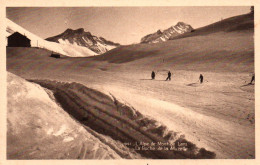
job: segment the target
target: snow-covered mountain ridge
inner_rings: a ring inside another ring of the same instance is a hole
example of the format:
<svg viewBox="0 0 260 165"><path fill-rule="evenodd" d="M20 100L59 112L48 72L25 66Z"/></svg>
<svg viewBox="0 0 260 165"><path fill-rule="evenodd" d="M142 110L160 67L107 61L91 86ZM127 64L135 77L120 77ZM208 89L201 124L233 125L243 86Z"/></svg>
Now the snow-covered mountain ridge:
<svg viewBox="0 0 260 165"><path fill-rule="evenodd" d="M118 46L120 46L120 44L112 42L107 40L102 37L98 37L93 35L89 32L85 32L83 28L80 28L75 30L69 29L65 30L64 32L60 34L46 39L48 41L57 42L55 43L69 44L78 45L79 46L88 48L97 54L102 54Z"/></svg>
<svg viewBox="0 0 260 165"><path fill-rule="evenodd" d="M154 43L163 42L169 40L169 38L182 34L193 31L193 28L189 25L183 22L178 22L175 26L171 26L171 27L163 31L159 30L157 32L150 34L149 34L145 36L141 39L141 43Z"/></svg>

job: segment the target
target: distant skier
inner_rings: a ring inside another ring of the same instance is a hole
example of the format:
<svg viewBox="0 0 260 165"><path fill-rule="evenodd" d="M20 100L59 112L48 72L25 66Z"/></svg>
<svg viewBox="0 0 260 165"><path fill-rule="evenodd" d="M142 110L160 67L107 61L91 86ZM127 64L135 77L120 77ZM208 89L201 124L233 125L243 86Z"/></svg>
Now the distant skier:
<svg viewBox="0 0 260 165"><path fill-rule="evenodd" d="M169 70L168 75L168 76L165 81L169 80L170 82L171 80L171 76L172 74Z"/></svg>
<svg viewBox="0 0 260 165"><path fill-rule="evenodd" d="M199 79L200 83L203 83L203 76L204 75L200 74Z"/></svg>
<svg viewBox="0 0 260 165"><path fill-rule="evenodd" d="M255 74L253 74L252 77L251 82L248 84L252 84L253 82L254 80L255 82Z"/></svg>
<svg viewBox="0 0 260 165"><path fill-rule="evenodd" d="M151 76L152 80L155 79L155 73L156 72L152 71Z"/></svg>

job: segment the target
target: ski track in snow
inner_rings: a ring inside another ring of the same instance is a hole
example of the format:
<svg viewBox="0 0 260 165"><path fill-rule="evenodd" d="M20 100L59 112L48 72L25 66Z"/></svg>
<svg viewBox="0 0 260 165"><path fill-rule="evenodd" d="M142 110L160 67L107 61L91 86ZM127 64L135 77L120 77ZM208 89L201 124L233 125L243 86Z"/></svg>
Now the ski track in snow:
<svg viewBox="0 0 260 165"><path fill-rule="evenodd" d="M239 149L244 152L248 148L254 148L253 140L254 142L254 130L237 124L231 124L230 122L209 116L204 115L196 112L190 109L179 106L173 103L168 102L141 95L137 93L129 92L124 92L128 90L121 87L109 85L109 86L96 87L112 94L123 100L127 100L128 103L132 105L142 113L152 117L160 122L164 123L171 130L176 132L180 132L185 135L185 137L196 144L199 147L203 147L209 150L216 152L218 158L229 158L233 155L239 154ZM238 148L237 142L241 142L240 148Z"/></svg>

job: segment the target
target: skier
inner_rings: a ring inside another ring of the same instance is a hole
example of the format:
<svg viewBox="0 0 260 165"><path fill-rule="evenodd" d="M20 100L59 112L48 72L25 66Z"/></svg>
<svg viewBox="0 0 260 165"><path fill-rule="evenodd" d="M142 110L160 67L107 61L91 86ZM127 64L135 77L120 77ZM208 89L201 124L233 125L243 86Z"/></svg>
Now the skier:
<svg viewBox="0 0 260 165"><path fill-rule="evenodd" d="M255 74L253 74L252 77L251 82L248 84L252 84L253 81L255 81Z"/></svg>
<svg viewBox="0 0 260 165"><path fill-rule="evenodd" d="M152 80L155 79L155 73L156 72L152 71L151 76Z"/></svg>
<svg viewBox="0 0 260 165"><path fill-rule="evenodd" d="M200 74L199 79L200 83L203 83L203 76L204 75Z"/></svg>
<svg viewBox="0 0 260 165"><path fill-rule="evenodd" d="M171 75L172 75L170 71L168 72L168 76L165 81L169 80L170 82L171 80Z"/></svg>

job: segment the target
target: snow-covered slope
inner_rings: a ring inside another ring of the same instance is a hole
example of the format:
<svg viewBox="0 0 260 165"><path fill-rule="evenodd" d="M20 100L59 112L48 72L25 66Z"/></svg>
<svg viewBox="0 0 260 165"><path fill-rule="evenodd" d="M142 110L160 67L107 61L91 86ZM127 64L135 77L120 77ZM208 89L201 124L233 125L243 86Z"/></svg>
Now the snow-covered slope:
<svg viewBox="0 0 260 165"><path fill-rule="evenodd" d="M93 35L89 32L85 32L83 28L80 28L76 30L68 29L62 33L56 36L50 37L46 39L46 40L54 42L59 43L70 45L76 45L81 47L88 48L94 52L98 54L102 54L106 52L119 46L120 46L120 44L109 41L101 37L98 37Z"/></svg>
<svg viewBox="0 0 260 165"><path fill-rule="evenodd" d="M250 12L250 13L245 14L228 18L222 20L199 28L194 30L194 32L190 33L186 33L176 36L171 36L169 40L173 40L181 38L191 37L196 36L200 36L207 35L220 32L231 33L231 32L248 33L254 33L254 14Z"/></svg>
<svg viewBox="0 0 260 165"><path fill-rule="evenodd" d="M6 31L6 37L7 37L15 32L18 32L24 35L31 40L31 46L33 47L37 47L44 48L57 53L61 53L60 54L72 57L83 57L96 55L96 53L89 49L85 47L83 47L73 44L64 43L60 43L50 42L43 39L28 31L27 30L8 19L6 19L7 26Z"/></svg>
<svg viewBox="0 0 260 165"><path fill-rule="evenodd" d="M215 153L199 147L185 139L184 135L168 130L166 126L156 120L142 114L124 100L118 99L113 95L107 95L75 82L71 83L43 80L31 80L27 81L20 77L8 72L7 88L8 106L7 121L8 125L7 138L7 155L9 159L94 159L116 159L125 158L129 159L148 158L162 158L166 159L187 158L215 158ZM147 145L153 143L154 149L144 149ZM178 146L180 142L188 144L185 148ZM161 150L162 144L169 149ZM134 148L140 145L141 150Z"/></svg>
<svg viewBox="0 0 260 165"><path fill-rule="evenodd" d="M81 124L64 111L60 105L58 104L53 92L38 85L27 81L9 72L7 74L7 95L8 99L7 116L7 158L10 159L115 159L128 158L137 159L142 157L135 152L131 151L122 144L106 136L101 135L88 127Z"/></svg>
<svg viewBox="0 0 260 165"><path fill-rule="evenodd" d="M182 22L178 22L175 26L171 26L171 27L163 31L159 30L155 33L154 33L147 35L141 39L141 43L154 43L163 42L169 40L169 38L182 34L189 32L190 32L194 29L189 25L187 24Z"/></svg>

